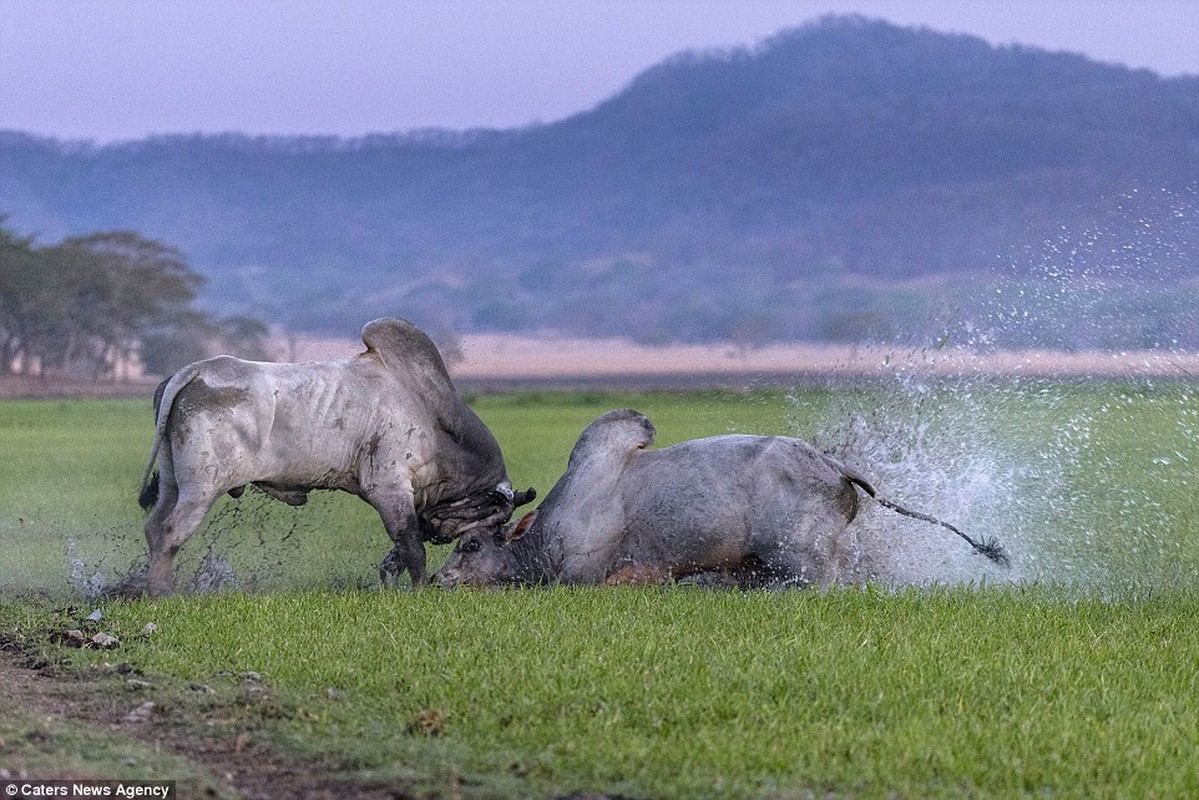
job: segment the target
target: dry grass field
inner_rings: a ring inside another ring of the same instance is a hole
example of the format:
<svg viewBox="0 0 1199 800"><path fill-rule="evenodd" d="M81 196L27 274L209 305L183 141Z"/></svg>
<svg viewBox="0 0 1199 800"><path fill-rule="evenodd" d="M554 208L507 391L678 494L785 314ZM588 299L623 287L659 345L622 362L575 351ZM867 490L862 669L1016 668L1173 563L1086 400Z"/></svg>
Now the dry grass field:
<svg viewBox="0 0 1199 800"><path fill-rule="evenodd" d="M456 378L470 382L494 379L529 380L659 376L663 378L707 375L734 378L817 376L850 379L880 377L918 368L924 375L956 376L1017 375L1066 378L1179 377L1199 374L1199 354L1161 351L1064 353L1045 350L976 352L961 348L904 348L893 345L868 346L791 343L748 349L729 344L647 346L622 339L585 339L476 334L459 339L463 358L450 364ZM361 351L361 343L350 339L301 339L296 342L295 360L319 360L345 357Z"/></svg>
<svg viewBox="0 0 1199 800"><path fill-rule="evenodd" d="M962 347L918 348L890 345L854 345L783 343L750 349L727 343L649 346L622 339L579 339L547 335L538 337L501 334L469 334L457 339L458 353L446 354L452 375L464 389L505 390L529 387L579 387L628 389L771 386L791 386L810 383L870 381L915 372L926 377L1029 377L1071 380L1126 378L1170 379L1199 376L1199 354L1158 351L1101 352L1087 351L1066 353L1047 350L977 352ZM64 396L125 397L149 395L158 381L153 375L125 380L0 375L0 398ZM301 337L275 343L279 360L308 361L347 358L363 350L358 339Z"/></svg>

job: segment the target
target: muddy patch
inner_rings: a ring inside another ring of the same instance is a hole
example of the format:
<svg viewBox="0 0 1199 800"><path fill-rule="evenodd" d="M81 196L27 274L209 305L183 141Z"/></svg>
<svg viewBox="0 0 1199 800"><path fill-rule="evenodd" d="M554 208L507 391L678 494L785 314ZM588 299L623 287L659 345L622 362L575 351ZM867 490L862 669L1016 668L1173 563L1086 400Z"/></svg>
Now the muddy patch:
<svg viewBox="0 0 1199 800"><path fill-rule="evenodd" d="M289 798L414 798L405 787L361 785L322 770L319 764L288 755L271 746L270 718L290 713L250 676L216 676L211 685L181 684L167 677L146 675L119 659L119 650L112 651L112 659L93 669L76 669L29 650L0 630L0 683L6 686L6 696L0 703L4 719L0 726L0 779L176 780L178 797L251 798L265 800Z"/></svg>

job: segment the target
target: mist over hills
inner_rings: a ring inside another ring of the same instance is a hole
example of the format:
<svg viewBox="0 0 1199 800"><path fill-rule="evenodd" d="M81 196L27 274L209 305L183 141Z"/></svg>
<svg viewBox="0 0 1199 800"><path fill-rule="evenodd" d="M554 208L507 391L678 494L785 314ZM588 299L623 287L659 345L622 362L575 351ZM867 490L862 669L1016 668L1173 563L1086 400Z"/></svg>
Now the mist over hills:
<svg viewBox="0 0 1199 800"><path fill-rule="evenodd" d="M108 146L60 142L11 132L0 134L0 210L18 230L48 239L100 230L131 229L180 248L208 279L204 303L225 313L250 313L294 328L347 334L373 315L403 314L431 328L472 331L552 329L578 335L627 336L647 342L730 340L752 345L776 339L925 340L947 333L986 345L1082 347L1199 346L1199 200L1199 77L1166 78L1082 58L851 17L834 17L780 34L757 47L679 55L646 71L621 92L589 111L552 124L506 131L422 132L355 139L174 136Z"/></svg>

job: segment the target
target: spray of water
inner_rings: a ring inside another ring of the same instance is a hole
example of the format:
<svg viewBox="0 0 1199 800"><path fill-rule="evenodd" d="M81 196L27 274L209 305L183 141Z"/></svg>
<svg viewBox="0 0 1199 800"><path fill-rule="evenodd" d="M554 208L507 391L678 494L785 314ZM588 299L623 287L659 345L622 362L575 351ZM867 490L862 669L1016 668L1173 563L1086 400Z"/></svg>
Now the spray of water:
<svg viewBox="0 0 1199 800"><path fill-rule="evenodd" d="M237 500L222 498L175 560L175 590L196 595L237 590L251 592L308 586L340 589L377 587L377 564L390 547L373 513L359 511L369 524L362 530L347 529L346 505L353 509L358 500L328 492L314 492L304 509L291 508L253 489ZM66 585L71 595L91 600L107 596L137 596L146 590L144 549L130 559L129 554L141 543L140 531L122 529L92 534L88 555L74 538L67 541L65 551ZM97 547L96 538L106 543Z"/></svg>
<svg viewBox="0 0 1199 800"><path fill-rule="evenodd" d="M228 591L255 591L312 586L340 588L363 588L377 585L377 562L390 549L384 533L366 507L356 508L370 524L362 531L346 531L345 514L347 507L354 509L360 501L330 492L313 492L303 508L289 507L253 489L237 500L221 500L192 540L179 562L176 581L179 588L196 593Z"/></svg>
<svg viewBox="0 0 1199 800"><path fill-rule="evenodd" d="M946 379L936 367L954 346L980 353L1015 347L1052 350L1090 348L1152 348L1164 353L1199 346L1199 283L1192 258L1199 220L1194 196L1131 196L1116 209L1120 224L1075 232L1065 230L1036 253L1012 257L1012 278L945 306L953 313L935 323L937 345L878 356L891 369L884 381L859 391L838 387L833 404L812 429L809 414L796 427L798 435L810 435L875 484L881 495L951 523L979 540L998 539L1012 558L1010 570L995 565L946 530L899 516L867 499L853 528L858 538L853 578L891 584L1018 582L1054 583L1100 593L1199 585L1199 377L1182 369L1170 380L1133 375L1105 382L1072 382L977 370ZM329 548L303 549L336 517L318 496L300 512L250 494L215 511L181 558L178 586L196 591L251 590L308 582L323 585L373 585L374 564L331 565ZM89 598L128 577L130 571L82 562L71 546L65 555L71 588ZM364 543L338 551L383 554L387 548L376 530ZM296 579L297 565L313 561L307 577Z"/></svg>
<svg viewBox="0 0 1199 800"><path fill-rule="evenodd" d="M951 522L977 538L999 538L1013 558L1010 571L996 567L941 530L897 516L866 501L859 519L856 579L893 585L1006 581L1060 584L1090 593L1128 593L1199 584L1199 501L1193 499L1199 467L1199 397L1194 376L1181 369L1168 379L1132 374L1116 379L1070 381L977 371L946 378L938 375L939 345L901 354L879 353L881 361L895 365L881 383L859 391L842 391L815 430L815 438L875 483L881 494ZM1131 242L1093 230L1047 242L1039 264L1022 267L1021 279L987 293L973 318L952 323L939 344L955 339L971 351L984 353L1006 344L1047 349L1106 346L1110 337L1136 335L1135 344L1167 353L1180 349L1178 330L1199 336L1195 306L1165 309L1167 320L1102 319L1114 296L1135 307L1150 308L1163 285L1180 283L1177 241L1180 214L1195 214L1173 209L1168 234L1141 219ZM1155 327L1171 333L1164 341L1149 338Z"/></svg>

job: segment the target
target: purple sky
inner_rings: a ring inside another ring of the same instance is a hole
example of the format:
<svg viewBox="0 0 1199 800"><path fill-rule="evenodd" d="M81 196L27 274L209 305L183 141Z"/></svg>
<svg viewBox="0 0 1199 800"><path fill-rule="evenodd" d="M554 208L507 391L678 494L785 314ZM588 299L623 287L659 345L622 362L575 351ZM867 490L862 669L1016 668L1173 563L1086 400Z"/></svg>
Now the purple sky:
<svg viewBox="0 0 1199 800"><path fill-rule="evenodd" d="M73 139L124 140L159 133L333 134L347 136L430 127L509 127L555 120L586 109L614 94L643 69L680 50L753 44L774 33L831 12L855 12L904 24L978 35L996 44L1018 43L1083 53L1098 60L1152 69L1166 75L1199 74L1199 0L636 0L0 0L0 128Z"/></svg>

